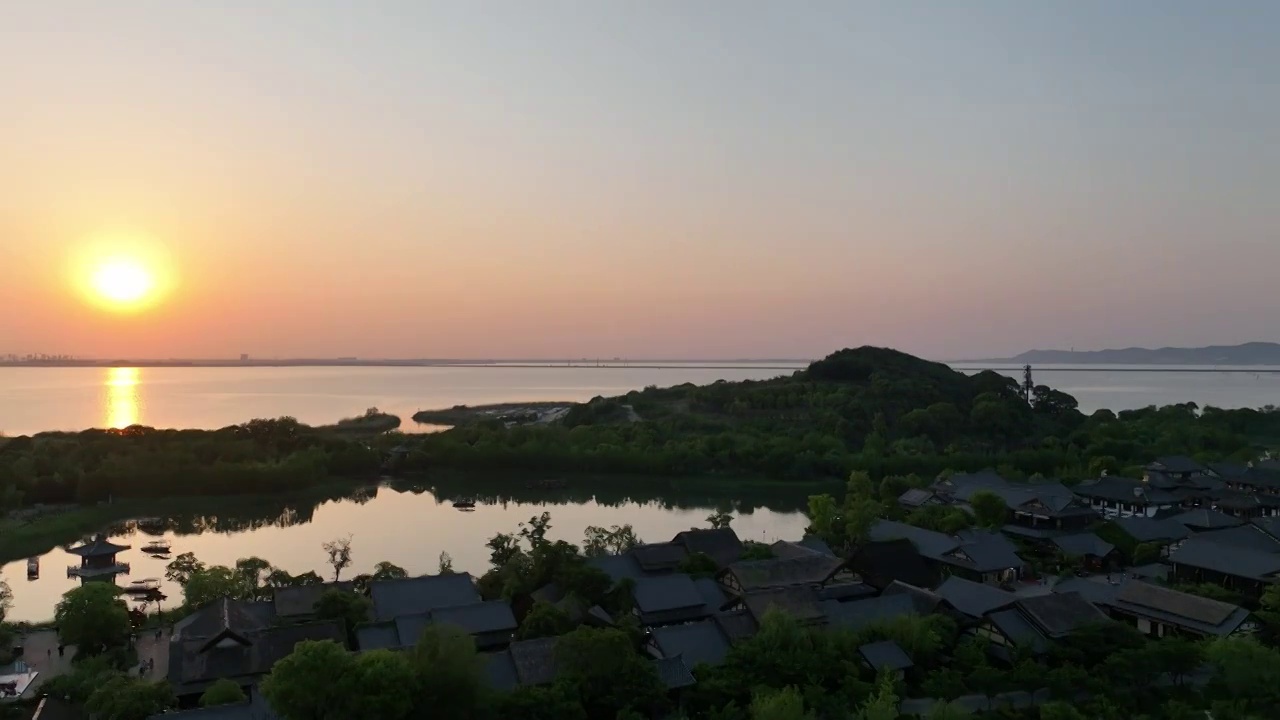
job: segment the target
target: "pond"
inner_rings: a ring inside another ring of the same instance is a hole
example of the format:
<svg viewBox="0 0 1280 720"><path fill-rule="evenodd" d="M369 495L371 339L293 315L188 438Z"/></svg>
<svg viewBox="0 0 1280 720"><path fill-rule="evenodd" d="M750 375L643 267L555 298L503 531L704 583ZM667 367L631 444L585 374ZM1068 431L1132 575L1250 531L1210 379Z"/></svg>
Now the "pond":
<svg viewBox="0 0 1280 720"><path fill-rule="evenodd" d="M736 515L732 525L742 539L765 542L802 537L807 520L802 510L813 487L770 486L747 490L729 481L713 481L700 491L669 481L648 481L624 490L614 477L594 484L611 483L606 491L583 489L590 481L574 481L574 486L550 490L529 488L490 490L482 480L466 479L415 487L385 484L366 487L337 498L286 503L269 499L223 508L211 500L209 513L167 517L161 528L140 529L135 521L120 522L103 529L114 543L131 546L117 558L131 569L115 579L121 587L140 579L163 578L168 560L151 557L140 549L159 539L170 543L172 557L189 551L208 564L233 565L237 559L257 556L295 575L312 570L330 579L332 575L322 543L351 535L354 565L343 573L344 578L371 570L376 563L385 560L406 568L411 574L435 573L441 551L451 555L455 570L480 575L489 568L487 540L499 532L515 532L519 524L545 511L551 513L550 537L581 544L585 527L631 524L640 538L650 542L666 541L682 530L706 526L706 517L716 509L728 509ZM14 601L9 620L37 622L49 620L60 597L81 581L67 577L67 567L80 562L62 546L41 555L39 579L26 580L26 560L17 560L0 567L0 575L13 589ZM181 588L164 581L162 591L169 597L166 607L181 602ZM465 511L453 508L453 498L473 497L476 509ZM78 539L67 538L68 547Z"/></svg>

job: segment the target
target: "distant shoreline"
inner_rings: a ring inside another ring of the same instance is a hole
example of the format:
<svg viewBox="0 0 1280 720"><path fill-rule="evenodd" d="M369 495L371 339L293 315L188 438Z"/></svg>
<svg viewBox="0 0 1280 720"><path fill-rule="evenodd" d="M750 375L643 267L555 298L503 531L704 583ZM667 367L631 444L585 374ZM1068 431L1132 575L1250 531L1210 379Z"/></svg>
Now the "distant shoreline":
<svg viewBox="0 0 1280 720"><path fill-rule="evenodd" d="M658 360L629 362L617 360L601 361L563 361L403 360L385 360L300 359L296 360L136 360L34 361L0 362L0 368L105 368L120 367L133 368L156 367L211 368L294 367L457 367L480 368L668 369L683 368L728 369L763 369L796 370L803 369L810 361L794 360L734 360L712 361Z"/></svg>

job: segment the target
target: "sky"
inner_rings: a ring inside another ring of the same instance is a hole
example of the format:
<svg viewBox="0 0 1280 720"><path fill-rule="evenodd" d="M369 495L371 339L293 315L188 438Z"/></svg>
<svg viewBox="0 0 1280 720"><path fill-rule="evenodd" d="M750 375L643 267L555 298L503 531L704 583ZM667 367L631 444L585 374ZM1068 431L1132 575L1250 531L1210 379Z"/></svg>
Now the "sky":
<svg viewBox="0 0 1280 720"><path fill-rule="evenodd" d="M52 0L7 5L0 14L0 304L0 352L48 352L100 357L443 357L809 358L871 343L940 359L1000 356L1028 349L1217 344L1280 338L1280 3L1159 0L977 3L729 0L419 2ZM86 301L80 265L118 247L153 271L163 290L146 309L120 313Z"/></svg>

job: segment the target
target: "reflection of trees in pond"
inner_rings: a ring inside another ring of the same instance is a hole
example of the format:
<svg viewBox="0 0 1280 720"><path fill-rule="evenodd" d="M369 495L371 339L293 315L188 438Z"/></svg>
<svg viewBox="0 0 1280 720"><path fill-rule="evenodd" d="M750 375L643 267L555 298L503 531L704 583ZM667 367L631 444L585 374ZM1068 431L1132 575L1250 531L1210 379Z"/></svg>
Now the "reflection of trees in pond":
<svg viewBox="0 0 1280 720"><path fill-rule="evenodd" d="M681 510L730 507L736 514L750 514L759 508L780 512L798 512L806 509L808 495L831 489L814 486L735 483L732 479L705 480L695 479L683 482L679 479L632 479L616 477L577 477L555 487L531 486L526 477L441 474L431 476L429 486L423 478L396 480L391 486L393 490L420 493L429 488L442 501L468 497L487 504L530 503L561 505L594 502L602 506L615 507L630 503L667 510Z"/></svg>

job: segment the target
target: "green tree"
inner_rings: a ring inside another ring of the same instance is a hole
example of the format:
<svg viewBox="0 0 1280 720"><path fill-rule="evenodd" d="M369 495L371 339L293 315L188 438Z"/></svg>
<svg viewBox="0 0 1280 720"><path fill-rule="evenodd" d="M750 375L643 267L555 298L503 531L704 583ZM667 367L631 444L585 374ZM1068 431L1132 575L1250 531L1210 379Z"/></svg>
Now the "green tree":
<svg viewBox="0 0 1280 720"><path fill-rule="evenodd" d="M185 585L194 574L201 572L206 568L205 564L197 559L193 553L187 552L179 555L166 565L166 578L170 581L180 585Z"/></svg>
<svg viewBox="0 0 1280 720"><path fill-rule="evenodd" d="M373 650L355 655L353 676L347 679L346 687L353 698L352 717L366 717L390 720L403 720L412 716L418 679L409 659L405 654L388 650Z"/></svg>
<svg viewBox="0 0 1280 720"><path fill-rule="evenodd" d="M442 551L438 558L438 564L437 575L445 575L454 574L453 563L452 557L448 552Z"/></svg>
<svg viewBox="0 0 1280 720"><path fill-rule="evenodd" d="M235 569L241 576L247 588L254 592L263 585L266 575L271 569L271 565L267 561L257 557L237 559ZM260 599L267 599L270 595L269 592Z"/></svg>
<svg viewBox="0 0 1280 720"><path fill-rule="evenodd" d="M516 631L516 638L520 640L527 640L546 637L555 637L571 631L574 627L574 623L566 613L554 605L543 602L537 602Z"/></svg>
<svg viewBox="0 0 1280 720"><path fill-rule="evenodd" d="M342 571L351 565L353 560L352 535L322 543L322 548L328 556L328 561L334 570L334 582L338 581Z"/></svg>
<svg viewBox="0 0 1280 720"><path fill-rule="evenodd" d="M57 606L55 612L55 620L61 642L66 645L75 645L81 654L92 655L126 643L130 627L127 604L120 598L122 591L113 584L99 582L91 582L67 592Z"/></svg>
<svg viewBox="0 0 1280 720"><path fill-rule="evenodd" d="M808 503L809 531L829 544L832 548L843 548L847 546L846 529L842 521L840 506L834 497L829 494L821 494L808 497Z"/></svg>
<svg viewBox="0 0 1280 720"><path fill-rule="evenodd" d="M804 697L794 686L789 686L777 691L759 690L754 694L748 710L749 720L811 720L812 716L805 708Z"/></svg>
<svg viewBox="0 0 1280 720"><path fill-rule="evenodd" d="M963 706L954 702L940 702L933 705L925 719L926 720L966 720L973 715Z"/></svg>
<svg viewBox="0 0 1280 720"><path fill-rule="evenodd" d="M496 700L494 716L501 719L538 720L587 720L586 712L571 686L564 683L558 683L549 687L521 686L511 692L501 694Z"/></svg>
<svg viewBox="0 0 1280 720"><path fill-rule="evenodd" d="M697 552L687 555L678 567L679 572L698 578L707 578L715 576L719 570L719 566L714 559L704 553Z"/></svg>
<svg viewBox="0 0 1280 720"><path fill-rule="evenodd" d="M269 674L260 684L260 690L275 712L288 720L339 720L358 716L359 708L351 705L353 699L349 696L350 680L356 676L354 655L333 641L304 641L296 645L292 653L276 663Z"/></svg>
<svg viewBox="0 0 1280 720"><path fill-rule="evenodd" d="M623 632L613 629L597 629L582 627L561 637L555 646L555 658L562 677L576 685L583 705L590 717L611 717L628 708L649 712L661 708L665 700L666 690L659 679L653 664L637 653L630 638Z"/></svg>
<svg viewBox="0 0 1280 720"><path fill-rule="evenodd" d="M353 592L334 588L324 592L317 601L315 607L315 614L318 619L341 620L345 629L349 647L356 647L355 628L369 620L372 607L371 601L363 595Z"/></svg>
<svg viewBox="0 0 1280 720"><path fill-rule="evenodd" d="M8 612L12 605L12 600L13 596L10 586L0 577L0 623L4 622Z"/></svg>
<svg viewBox="0 0 1280 720"><path fill-rule="evenodd" d="M607 529L599 526L588 526L584 532L585 537L583 549L583 553L588 557L597 557L609 555L620 555L641 544L630 523L621 526L615 525Z"/></svg>
<svg viewBox="0 0 1280 720"><path fill-rule="evenodd" d="M417 708L422 717L470 717L489 692L484 661L478 654L472 637L456 626L431 624L426 627L414 648L407 653L410 664L418 680Z"/></svg>
<svg viewBox="0 0 1280 720"><path fill-rule="evenodd" d="M242 573L224 566L213 566L191 574L183 588L185 606L191 609L197 609L223 597L230 597L236 599L245 599L253 594Z"/></svg>
<svg viewBox="0 0 1280 720"><path fill-rule="evenodd" d="M494 567L499 568L506 566L523 553L517 537L511 534L499 533L489 540L485 545L491 550L491 563Z"/></svg>
<svg viewBox="0 0 1280 720"><path fill-rule="evenodd" d="M976 522L979 526L989 528L998 528L1004 526L1007 515L1007 505L1000 496L990 490L979 490L970 496L969 504L973 509Z"/></svg>
<svg viewBox="0 0 1280 720"><path fill-rule="evenodd" d="M878 679L876 692L860 708L856 716L857 720L898 720L898 699L896 695L892 678L887 674Z"/></svg>
<svg viewBox="0 0 1280 720"><path fill-rule="evenodd" d="M152 715L159 714L176 702L171 686L166 681L154 682L117 675L95 690L89 697L84 707L99 720L145 720Z"/></svg>
<svg viewBox="0 0 1280 720"><path fill-rule="evenodd" d="M706 521L712 529L725 529L730 528L734 517L731 513L722 510L718 510L707 516Z"/></svg>
<svg viewBox="0 0 1280 720"><path fill-rule="evenodd" d="M1162 553L1160 544L1154 543L1139 543L1134 549L1132 556L1132 562L1136 565L1144 565L1159 562Z"/></svg>
<svg viewBox="0 0 1280 720"><path fill-rule="evenodd" d="M205 691L200 698L199 703L201 707L208 707L242 702L248 699L238 683L227 678L223 678L218 680Z"/></svg>

